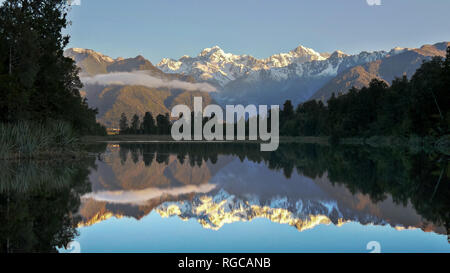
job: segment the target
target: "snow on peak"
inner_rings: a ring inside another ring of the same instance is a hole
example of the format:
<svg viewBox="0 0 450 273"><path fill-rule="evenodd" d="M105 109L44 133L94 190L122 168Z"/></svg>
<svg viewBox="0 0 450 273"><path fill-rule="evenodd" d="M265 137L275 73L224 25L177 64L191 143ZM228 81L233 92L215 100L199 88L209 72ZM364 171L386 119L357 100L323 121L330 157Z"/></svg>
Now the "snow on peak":
<svg viewBox="0 0 450 273"><path fill-rule="evenodd" d="M344 51L337 50L335 51L331 54L330 58L341 58L349 56L349 55L343 52Z"/></svg>
<svg viewBox="0 0 450 273"><path fill-rule="evenodd" d="M392 49L389 53L389 55L394 56L392 55L397 55L407 51L412 50L411 48L396 47Z"/></svg>
<svg viewBox="0 0 450 273"><path fill-rule="evenodd" d="M301 45L299 45L299 46L291 51L289 52L293 55L298 56L310 56L313 58L317 58L317 60L320 60L324 58L321 55L321 54L310 48L305 47Z"/></svg>
<svg viewBox="0 0 450 273"><path fill-rule="evenodd" d="M209 56L217 52L222 53L223 53L223 51L220 47L216 45L217 46L215 46L211 48L206 48L203 50L201 52L198 56Z"/></svg>
<svg viewBox="0 0 450 273"><path fill-rule="evenodd" d="M280 81L295 77L305 78L310 77L329 77L334 76L340 71L347 68L376 60L385 57L387 53L383 51L375 52L362 52L356 55L350 55L338 50L331 54L319 53L312 49L300 45L289 52L276 54L264 59L258 59L249 55L236 55L224 52L219 46L204 49L195 57L184 56L178 60L168 59L161 59L163 60L156 66L166 73L175 73L193 76L195 78L200 81L207 81L223 87L229 83L238 79L244 79L249 82L258 82L261 77L269 77L273 80ZM270 73L259 73L263 70Z"/></svg>
<svg viewBox="0 0 450 273"><path fill-rule="evenodd" d="M258 59L248 55L236 55L231 53L227 53L217 45L210 48L205 48L195 57L184 56L178 60L168 59L162 59L157 66L163 71L167 73L177 73L191 75L200 80L212 80L223 86L229 82L246 75L253 71L268 70L274 68L281 68L286 67L293 63L300 64L312 61L322 61L328 59L319 53L310 48L305 47L301 45L287 53L282 53L271 56L265 59Z"/></svg>
<svg viewBox="0 0 450 273"><path fill-rule="evenodd" d="M97 61L102 62L100 61L111 63L115 60L110 57L102 54L90 49L76 48L71 48L65 51L66 55L71 56L78 54L82 55L91 56L97 60Z"/></svg>
<svg viewBox="0 0 450 273"><path fill-rule="evenodd" d="M282 53L274 55L265 60L265 61L269 68L279 68L288 66L293 63L300 64L312 61L321 61L327 59L319 53L310 48L305 47L301 45L296 48L292 50L288 53Z"/></svg>

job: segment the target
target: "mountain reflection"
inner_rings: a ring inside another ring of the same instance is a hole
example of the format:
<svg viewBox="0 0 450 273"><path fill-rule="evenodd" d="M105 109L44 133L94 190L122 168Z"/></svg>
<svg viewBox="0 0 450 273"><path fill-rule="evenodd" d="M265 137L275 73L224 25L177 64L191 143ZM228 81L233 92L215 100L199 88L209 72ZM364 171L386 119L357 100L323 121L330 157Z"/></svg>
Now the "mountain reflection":
<svg viewBox="0 0 450 273"><path fill-rule="evenodd" d="M238 144L198 143L168 144L131 144L109 145L105 153L96 162L97 167L89 176L93 191L83 196L79 213L81 220L78 226L87 226L112 217L133 217L139 220L154 210L164 217L176 216L185 219L195 219L205 228L217 230L226 224L238 221L250 221L256 218L266 218L278 223L288 224L302 231L320 224L331 224L340 225L346 222L357 222L363 224L390 225L398 229L418 228L448 235L450 205L448 200L450 172L448 157L435 154L412 153L385 149L350 148L346 147L335 148L311 145L282 144L276 152L260 153L258 144Z"/></svg>

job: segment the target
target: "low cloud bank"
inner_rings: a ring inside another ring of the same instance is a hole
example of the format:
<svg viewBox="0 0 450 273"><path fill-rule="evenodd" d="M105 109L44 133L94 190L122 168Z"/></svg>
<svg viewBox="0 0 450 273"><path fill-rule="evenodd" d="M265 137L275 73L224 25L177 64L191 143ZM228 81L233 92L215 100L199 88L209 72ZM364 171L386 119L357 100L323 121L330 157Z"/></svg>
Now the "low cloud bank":
<svg viewBox="0 0 450 273"><path fill-rule="evenodd" d="M160 198L165 195L176 196L193 193L207 193L215 189L217 185L209 184L198 185L190 185L181 187L164 189L156 188L149 188L141 190L123 191L104 191L89 193L82 197L88 199L93 199L97 201L119 204L134 204L136 205L145 204L146 201L151 200L155 198Z"/></svg>
<svg viewBox="0 0 450 273"><path fill-rule="evenodd" d="M160 88L181 89L189 91L216 92L216 88L211 85L207 83L193 83L177 80L165 80L148 75L145 71L138 71L134 72L118 72L106 74L102 74L91 77L82 77L81 79L84 84L89 85L138 85L147 87L152 88Z"/></svg>

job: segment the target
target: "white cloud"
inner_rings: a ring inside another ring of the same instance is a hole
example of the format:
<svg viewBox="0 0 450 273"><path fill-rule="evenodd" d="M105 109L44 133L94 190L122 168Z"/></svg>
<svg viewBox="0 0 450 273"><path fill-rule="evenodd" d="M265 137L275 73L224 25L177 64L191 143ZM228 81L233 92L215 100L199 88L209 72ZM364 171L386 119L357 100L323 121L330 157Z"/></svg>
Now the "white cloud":
<svg viewBox="0 0 450 273"><path fill-rule="evenodd" d="M216 88L211 85L207 83L193 83L177 80L165 80L148 75L145 71L136 71L134 72L121 72L97 75L92 77L82 77L81 79L84 84L93 85L138 85L147 87L152 88L160 88L181 89L189 91L216 92Z"/></svg>
<svg viewBox="0 0 450 273"><path fill-rule="evenodd" d="M101 191L87 194L82 197L85 198L90 198L95 200L100 201L111 203L122 204L137 204L135 205L143 204L147 201L156 198L160 198L166 195L173 196L177 196L185 194L196 193L207 193L215 189L217 185L209 184L198 185L189 185L181 187L164 189L156 188L149 188L141 190L121 191Z"/></svg>
<svg viewBox="0 0 450 273"><path fill-rule="evenodd" d="M373 6L380 6L382 3L382 1L380 0L366 0L368 5Z"/></svg>

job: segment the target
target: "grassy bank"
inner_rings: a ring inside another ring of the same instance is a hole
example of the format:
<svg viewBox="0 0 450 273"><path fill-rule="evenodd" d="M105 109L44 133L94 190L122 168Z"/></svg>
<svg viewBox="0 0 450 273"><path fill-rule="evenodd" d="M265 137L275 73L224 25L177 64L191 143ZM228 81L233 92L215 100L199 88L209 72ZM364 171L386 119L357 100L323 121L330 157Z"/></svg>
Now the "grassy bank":
<svg viewBox="0 0 450 273"><path fill-rule="evenodd" d="M0 124L0 159L6 160L29 159L51 159L57 157L74 157L80 155L79 147L80 141L68 123L56 121L43 123L36 123L27 121L24 121L13 124Z"/></svg>

